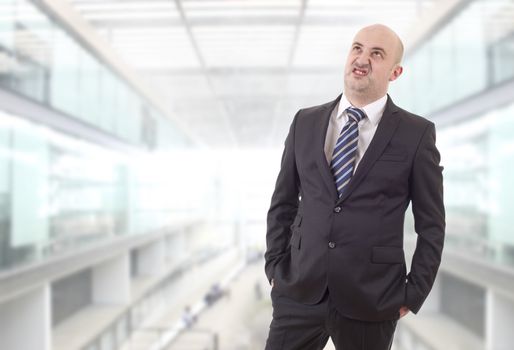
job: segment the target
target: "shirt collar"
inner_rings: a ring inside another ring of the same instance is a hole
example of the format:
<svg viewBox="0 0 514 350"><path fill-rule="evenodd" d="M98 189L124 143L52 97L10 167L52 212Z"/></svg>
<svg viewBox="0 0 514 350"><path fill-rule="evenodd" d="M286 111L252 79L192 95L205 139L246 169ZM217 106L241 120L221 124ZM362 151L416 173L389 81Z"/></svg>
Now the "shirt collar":
<svg viewBox="0 0 514 350"><path fill-rule="evenodd" d="M387 100L387 93L386 95L365 106L360 108L366 113L366 115L372 124L376 126L379 122L385 109L386 104ZM352 107L351 104L343 93L339 102L337 114L337 118L341 118L343 116L344 112L348 107Z"/></svg>

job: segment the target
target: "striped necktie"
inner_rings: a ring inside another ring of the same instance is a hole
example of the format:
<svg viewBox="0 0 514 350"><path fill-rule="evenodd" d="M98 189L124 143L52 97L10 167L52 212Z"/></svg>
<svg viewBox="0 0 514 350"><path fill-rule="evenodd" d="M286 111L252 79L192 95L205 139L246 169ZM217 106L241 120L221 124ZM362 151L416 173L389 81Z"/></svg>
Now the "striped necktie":
<svg viewBox="0 0 514 350"><path fill-rule="evenodd" d="M348 107L345 111L348 117L348 120L342 129L334 148L332 159L330 166L332 173L334 177L339 197L343 195L348 185L353 174L354 167L358 142L358 123L367 116L364 111L360 109L352 107Z"/></svg>

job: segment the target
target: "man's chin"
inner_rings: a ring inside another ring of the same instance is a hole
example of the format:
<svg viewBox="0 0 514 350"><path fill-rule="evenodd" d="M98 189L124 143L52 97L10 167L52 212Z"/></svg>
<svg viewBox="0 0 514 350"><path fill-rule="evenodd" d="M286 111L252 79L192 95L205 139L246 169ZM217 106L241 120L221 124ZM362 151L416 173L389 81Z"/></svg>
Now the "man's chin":
<svg viewBox="0 0 514 350"><path fill-rule="evenodd" d="M355 84L349 83L351 84L345 84L347 89L348 90L355 93L362 94L367 93L369 90L369 85L367 84Z"/></svg>

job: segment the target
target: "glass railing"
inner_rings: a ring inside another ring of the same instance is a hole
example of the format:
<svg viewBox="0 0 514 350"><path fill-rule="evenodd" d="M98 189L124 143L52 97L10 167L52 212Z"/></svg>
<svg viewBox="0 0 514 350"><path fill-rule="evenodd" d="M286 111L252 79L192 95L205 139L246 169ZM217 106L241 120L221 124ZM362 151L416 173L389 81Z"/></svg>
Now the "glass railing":
<svg viewBox="0 0 514 350"><path fill-rule="evenodd" d="M444 198L446 210L446 233L445 246L457 252L463 252L470 256L490 263L514 268L514 237L512 233L514 222L512 197L514 196L514 125L514 101L513 103L454 125L448 126L438 131L437 142L442 158L444 185ZM406 215L406 230L410 233L414 232L412 214ZM405 237L416 237L410 234Z"/></svg>
<svg viewBox="0 0 514 350"><path fill-rule="evenodd" d="M17 93L100 129L132 144L153 148L172 139L179 145L188 139L178 131L175 124L158 111L115 71L87 48L81 40L66 30L63 25L50 17L39 7L37 1L23 0L0 0L0 87ZM158 141L157 124L168 125L169 132L160 136Z"/></svg>
<svg viewBox="0 0 514 350"><path fill-rule="evenodd" d="M399 105L415 113L428 116L432 113L501 83L514 79L514 49L514 30L510 14L514 11L514 4L509 0L471 0L454 17L449 19L429 37L408 53L404 63L404 73L399 79L391 84L392 95Z"/></svg>
<svg viewBox="0 0 514 350"><path fill-rule="evenodd" d="M171 165L180 163L171 153L160 158L155 154L140 152L131 153L110 149L68 136L48 128L0 111L0 271L83 247L99 240L111 238L115 236L150 232L184 219L193 218L196 208L183 206L188 202L188 194L196 193L191 184L184 181L188 172L187 163L177 168Z"/></svg>

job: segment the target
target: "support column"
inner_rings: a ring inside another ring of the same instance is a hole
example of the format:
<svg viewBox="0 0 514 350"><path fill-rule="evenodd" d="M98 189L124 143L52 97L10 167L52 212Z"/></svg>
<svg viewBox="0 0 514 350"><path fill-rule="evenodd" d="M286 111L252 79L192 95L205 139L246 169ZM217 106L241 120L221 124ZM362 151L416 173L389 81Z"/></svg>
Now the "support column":
<svg viewBox="0 0 514 350"><path fill-rule="evenodd" d="M441 309L441 277L435 279L435 281L431 291L424 303L421 309L420 313L440 313Z"/></svg>
<svg viewBox="0 0 514 350"><path fill-rule="evenodd" d="M130 261L128 252L109 260L98 265L93 268L93 303L106 304L123 305L129 303L131 295L130 292L131 287L130 280Z"/></svg>
<svg viewBox="0 0 514 350"><path fill-rule="evenodd" d="M184 259L187 255L185 239L185 234L183 229L181 229L167 237L166 241L166 245L165 258L168 264L171 264L172 267L174 267Z"/></svg>
<svg viewBox="0 0 514 350"><path fill-rule="evenodd" d="M0 329L1 349L7 349L40 350L51 350L51 329L50 292L48 284L45 285L14 299L7 301L0 305Z"/></svg>
<svg viewBox="0 0 514 350"><path fill-rule="evenodd" d="M512 326L514 323L514 300L490 289L487 291L486 308L486 350L507 350L512 349L512 345L514 342L514 332L512 332Z"/></svg>
<svg viewBox="0 0 514 350"><path fill-rule="evenodd" d="M158 276L163 272L165 264L165 244L164 237L150 244L138 249L138 265L137 267L138 275L145 276Z"/></svg>

